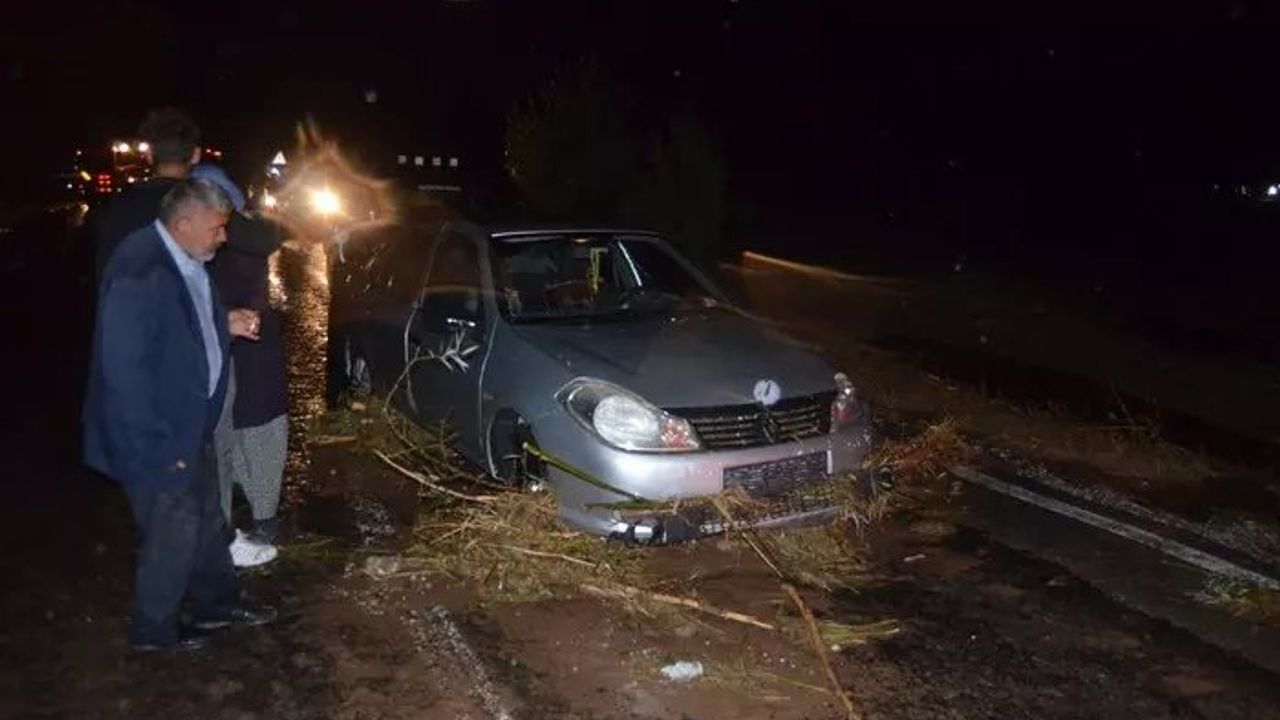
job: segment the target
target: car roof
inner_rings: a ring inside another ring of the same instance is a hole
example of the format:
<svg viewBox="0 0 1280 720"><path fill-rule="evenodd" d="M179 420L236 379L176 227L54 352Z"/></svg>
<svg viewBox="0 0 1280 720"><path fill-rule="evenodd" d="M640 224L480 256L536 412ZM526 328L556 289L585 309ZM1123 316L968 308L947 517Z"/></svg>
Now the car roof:
<svg viewBox="0 0 1280 720"><path fill-rule="evenodd" d="M585 225L549 224L544 226L540 225L498 226L482 228L492 239L517 242L523 239L542 238L549 235L604 234L617 235L622 234L658 237L658 233L648 230L632 228Z"/></svg>

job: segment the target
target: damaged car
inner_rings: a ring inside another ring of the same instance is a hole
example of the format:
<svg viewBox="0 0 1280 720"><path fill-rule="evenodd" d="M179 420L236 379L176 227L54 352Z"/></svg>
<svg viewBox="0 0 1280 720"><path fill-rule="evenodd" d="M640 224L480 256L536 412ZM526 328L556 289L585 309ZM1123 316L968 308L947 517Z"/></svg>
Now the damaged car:
<svg viewBox="0 0 1280 720"><path fill-rule="evenodd" d="M642 543L674 542L724 531L724 519L656 510L661 503L710 497L735 488L762 502L752 524L767 525L820 521L831 512L820 496L803 492L857 468L874 443L868 413L846 376L835 372L817 353L732 305L720 289L658 234L635 230L576 228L489 228L450 219L432 227L399 227L377 241L352 241L343 265L331 271L333 304L347 306L333 315L330 334L331 378L340 388L392 392L400 409L425 427L448 423L459 453L501 481L516 487L553 489L562 519L576 529Z"/></svg>

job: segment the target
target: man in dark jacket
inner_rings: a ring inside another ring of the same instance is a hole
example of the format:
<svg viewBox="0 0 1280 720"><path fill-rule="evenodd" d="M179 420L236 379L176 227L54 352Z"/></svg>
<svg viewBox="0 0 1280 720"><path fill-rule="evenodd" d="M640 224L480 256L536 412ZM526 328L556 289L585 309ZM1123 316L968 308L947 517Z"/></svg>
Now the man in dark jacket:
<svg viewBox="0 0 1280 720"><path fill-rule="evenodd" d="M188 115L174 108L161 108L150 112L140 126L138 134L149 146L144 153L152 169L152 179L131 187L95 210L85 221L95 245L95 280L100 288L104 270L116 249L129 234L154 223L162 200L168 192L185 180L201 158L200 129ZM226 247L241 252L267 256L279 246L279 234L237 212L229 214L226 230ZM237 533L232 541L236 565L254 565L274 558L276 550ZM228 305L234 308L243 307L233 298L227 298Z"/></svg>
<svg viewBox="0 0 1280 720"><path fill-rule="evenodd" d="M123 484L140 534L131 640L136 649L199 649L208 643L204 636L180 629L178 614L184 596L191 601L195 632L237 625L259 625L274 619L274 613L242 606L221 513L212 439L224 402L230 335L254 336L258 318L250 311L226 312L203 266L225 240L229 203L215 186L200 180L177 182L161 200L156 222L126 236L103 267L84 415L85 463Z"/></svg>

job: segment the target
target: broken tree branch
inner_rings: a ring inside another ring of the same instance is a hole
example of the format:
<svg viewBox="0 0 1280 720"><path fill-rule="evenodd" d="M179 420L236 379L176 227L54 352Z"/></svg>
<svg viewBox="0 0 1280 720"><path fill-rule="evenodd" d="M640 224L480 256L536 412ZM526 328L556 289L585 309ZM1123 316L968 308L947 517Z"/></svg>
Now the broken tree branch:
<svg viewBox="0 0 1280 720"><path fill-rule="evenodd" d="M608 589L588 584L583 584L579 587L589 594L599 597L614 599L621 597L631 599L649 599L660 603L688 608L724 619L768 630L777 630L776 626L744 613L724 610L689 598L648 591L625 585L616 584Z"/></svg>
<svg viewBox="0 0 1280 720"><path fill-rule="evenodd" d="M772 554L766 551L752 530L737 524L721 498L712 495L711 502L724 519L727 527L736 528L739 534L774 573L784 582L788 580L787 576L783 573L773 559Z"/></svg>
<svg viewBox="0 0 1280 720"><path fill-rule="evenodd" d="M808 635L812 646L822 665L832 693L841 701L847 720L861 720L861 716L857 711L847 692L841 686L827 653L827 649L811 610L792 584L784 583L783 588L797 607L808 630Z"/></svg>
<svg viewBox="0 0 1280 720"><path fill-rule="evenodd" d="M416 482L430 489L460 500L484 504L492 503L496 499L492 496L474 496L456 491L433 482L421 474L407 468L396 462L383 452L375 449L373 453L385 463Z"/></svg>
<svg viewBox="0 0 1280 720"><path fill-rule="evenodd" d="M562 560L591 568L597 567L596 564L579 558L563 554L534 550L512 545L504 544L491 544L492 547L497 547L533 557L537 557Z"/></svg>
<svg viewBox="0 0 1280 720"><path fill-rule="evenodd" d="M314 446L325 446L330 445L352 443L358 439L356 435L320 435L311 439L310 444Z"/></svg>

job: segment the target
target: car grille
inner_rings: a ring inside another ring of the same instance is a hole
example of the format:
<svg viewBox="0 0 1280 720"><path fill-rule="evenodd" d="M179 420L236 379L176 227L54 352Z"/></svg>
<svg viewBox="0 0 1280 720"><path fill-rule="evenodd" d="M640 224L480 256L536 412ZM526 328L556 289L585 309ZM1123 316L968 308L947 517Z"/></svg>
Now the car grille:
<svg viewBox="0 0 1280 720"><path fill-rule="evenodd" d="M827 478L828 452L819 452L749 465L725 468L723 472L723 485L726 490L740 488L755 497L779 496L803 485Z"/></svg>
<svg viewBox="0 0 1280 720"><path fill-rule="evenodd" d="M760 447L809 438L828 433L830 429L830 407L835 395L834 391L805 396L785 399L768 408L758 405L743 405L697 408L667 409L670 414L689 420L706 449L718 450Z"/></svg>

